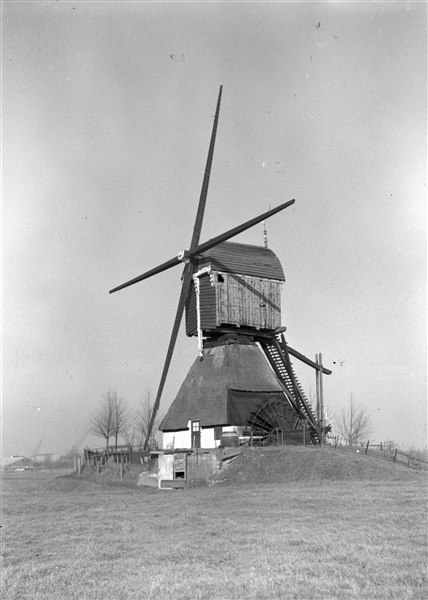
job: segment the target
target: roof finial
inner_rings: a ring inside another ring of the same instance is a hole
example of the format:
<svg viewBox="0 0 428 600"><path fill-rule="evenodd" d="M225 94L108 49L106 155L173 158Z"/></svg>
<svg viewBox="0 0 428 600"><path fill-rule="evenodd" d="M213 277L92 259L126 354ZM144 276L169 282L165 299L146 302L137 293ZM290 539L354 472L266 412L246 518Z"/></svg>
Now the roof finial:
<svg viewBox="0 0 428 600"><path fill-rule="evenodd" d="M266 223L267 222L263 221L263 225L264 227L263 231L264 241L264 247L267 248L268 248L268 241L267 234Z"/></svg>
<svg viewBox="0 0 428 600"><path fill-rule="evenodd" d="M266 223L267 222L263 221L264 231L263 229L264 241L264 247L267 248L268 248L268 241L267 232ZM271 203L269 203L269 210L271 210Z"/></svg>

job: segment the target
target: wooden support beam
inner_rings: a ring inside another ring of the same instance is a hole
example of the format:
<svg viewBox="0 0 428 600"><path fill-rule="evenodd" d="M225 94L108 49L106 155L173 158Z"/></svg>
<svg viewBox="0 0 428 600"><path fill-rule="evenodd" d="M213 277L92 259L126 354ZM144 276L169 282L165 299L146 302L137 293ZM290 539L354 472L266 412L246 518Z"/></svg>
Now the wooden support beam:
<svg viewBox="0 0 428 600"><path fill-rule="evenodd" d="M316 369L316 417L318 425L318 429L319 428L320 422L320 397L319 380L319 376L320 374L319 369ZM318 354L316 354L315 357L315 361L318 366Z"/></svg>
<svg viewBox="0 0 428 600"><path fill-rule="evenodd" d="M319 373L320 399L320 427L321 431L320 444L321 446L324 440L325 420L324 416L325 412L324 406L323 385L323 381L322 374L323 376L322 361L322 355L320 352L318 356L319 368L320 366Z"/></svg>
<svg viewBox="0 0 428 600"><path fill-rule="evenodd" d="M313 361L294 349L292 348L287 344L288 352L296 358L315 369L320 371L324 374L328 375L332 374L332 371Z"/></svg>

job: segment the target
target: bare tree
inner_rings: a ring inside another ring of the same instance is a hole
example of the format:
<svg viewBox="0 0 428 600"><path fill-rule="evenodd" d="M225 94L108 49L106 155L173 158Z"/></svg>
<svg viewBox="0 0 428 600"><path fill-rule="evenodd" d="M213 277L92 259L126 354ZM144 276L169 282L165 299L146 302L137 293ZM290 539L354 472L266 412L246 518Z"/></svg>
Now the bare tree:
<svg viewBox="0 0 428 600"><path fill-rule="evenodd" d="M393 440L389 439L385 440L387 441L383 441L383 451L391 453L400 445Z"/></svg>
<svg viewBox="0 0 428 600"><path fill-rule="evenodd" d="M73 445L69 451L65 454L65 458L70 459L76 458L80 456L81 454L80 450L79 449L76 445Z"/></svg>
<svg viewBox="0 0 428 600"><path fill-rule="evenodd" d="M131 445L129 446L133 447L136 445L136 441L135 443L137 433L135 427L135 425L131 425L133 426L128 427L126 431L122 434L122 436L125 440L126 444ZM132 420L133 423L132 417L130 417L130 421Z"/></svg>
<svg viewBox="0 0 428 600"><path fill-rule="evenodd" d="M130 413L128 409L124 400L118 397L118 393L114 392L112 394L113 398L112 402L113 406L113 430L112 434L115 439L115 449L117 449L118 442L118 438L120 435L125 436L130 422Z"/></svg>
<svg viewBox="0 0 428 600"><path fill-rule="evenodd" d="M139 445L148 449L153 448L155 444L154 437L162 419L161 414L155 417L151 431L149 431L151 419L153 418L154 407L154 403L150 387L149 386L141 396L138 410L136 411L134 424L135 428L139 435Z"/></svg>
<svg viewBox="0 0 428 600"><path fill-rule="evenodd" d="M423 448L418 448L414 446L408 446L405 450L406 453L409 454L417 460L423 461L424 462L428 462L428 447L426 446Z"/></svg>
<svg viewBox="0 0 428 600"><path fill-rule="evenodd" d="M125 431L127 424L128 412L123 401L118 396L116 391L110 390L104 393L97 409L92 415L89 420L89 432L96 436L106 439L106 447L108 447L110 437L115 437L116 447L118 436Z"/></svg>
<svg viewBox="0 0 428 600"><path fill-rule="evenodd" d="M335 419L338 432L342 435L346 443L353 447L363 440L370 434L372 429L371 425L370 416L366 408L355 401L352 392L348 406L343 409L339 417Z"/></svg>

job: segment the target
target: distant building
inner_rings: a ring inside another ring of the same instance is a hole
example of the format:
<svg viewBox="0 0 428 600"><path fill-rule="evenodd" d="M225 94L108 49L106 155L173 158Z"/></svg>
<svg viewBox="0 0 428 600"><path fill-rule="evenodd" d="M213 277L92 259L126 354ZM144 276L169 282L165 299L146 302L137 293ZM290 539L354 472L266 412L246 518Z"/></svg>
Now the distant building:
<svg viewBox="0 0 428 600"><path fill-rule="evenodd" d="M24 456L12 456L9 458L2 459L1 464L1 471L8 471L25 470L34 469L35 465L35 461L34 460Z"/></svg>
<svg viewBox="0 0 428 600"><path fill-rule="evenodd" d="M61 456L59 453L44 453L40 454L40 453L36 455L31 458L36 462L40 463L55 462L59 460L60 460Z"/></svg>

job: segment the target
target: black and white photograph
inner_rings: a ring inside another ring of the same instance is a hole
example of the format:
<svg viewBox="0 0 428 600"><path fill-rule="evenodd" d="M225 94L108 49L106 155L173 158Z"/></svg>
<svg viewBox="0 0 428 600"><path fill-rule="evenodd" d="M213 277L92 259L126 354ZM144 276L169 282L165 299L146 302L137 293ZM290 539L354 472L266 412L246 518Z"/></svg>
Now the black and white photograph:
<svg viewBox="0 0 428 600"><path fill-rule="evenodd" d="M408 600L428 597L427 482L427 5L425 1L289 1L3 0L1 5L2 283L2 376L1 415L2 561L1 597L7 600L349 600Z"/></svg>

